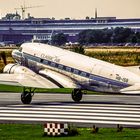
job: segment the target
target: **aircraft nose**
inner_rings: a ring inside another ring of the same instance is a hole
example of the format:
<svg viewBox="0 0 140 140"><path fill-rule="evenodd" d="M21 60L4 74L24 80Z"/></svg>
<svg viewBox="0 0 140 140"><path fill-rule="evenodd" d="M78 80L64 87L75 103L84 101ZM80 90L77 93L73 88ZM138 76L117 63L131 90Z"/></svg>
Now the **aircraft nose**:
<svg viewBox="0 0 140 140"><path fill-rule="evenodd" d="M13 50L12 52L12 56L15 60L20 61L22 57L22 53L18 50Z"/></svg>

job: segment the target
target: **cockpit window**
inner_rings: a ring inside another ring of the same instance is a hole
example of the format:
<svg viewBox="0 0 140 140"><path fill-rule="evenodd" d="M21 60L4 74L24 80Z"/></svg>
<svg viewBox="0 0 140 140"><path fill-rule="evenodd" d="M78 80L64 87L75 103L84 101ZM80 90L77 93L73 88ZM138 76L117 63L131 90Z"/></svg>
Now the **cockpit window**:
<svg viewBox="0 0 140 140"><path fill-rule="evenodd" d="M19 47L19 51L22 52L22 47Z"/></svg>

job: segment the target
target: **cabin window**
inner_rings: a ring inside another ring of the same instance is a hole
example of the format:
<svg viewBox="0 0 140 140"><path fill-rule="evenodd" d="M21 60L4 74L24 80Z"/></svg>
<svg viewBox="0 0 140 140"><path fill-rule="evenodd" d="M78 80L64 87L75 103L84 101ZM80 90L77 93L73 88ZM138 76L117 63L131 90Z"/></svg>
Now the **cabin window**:
<svg viewBox="0 0 140 140"><path fill-rule="evenodd" d="M48 65L48 61L46 60L43 62L47 65Z"/></svg>
<svg viewBox="0 0 140 140"><path fill-rule="evenodd" d="M43 59L40 59L40 62L43 63Z"/></svg>
<svg viewBox="0 0 140 140"><path fill-rule="evenodd" d="M51 62L51 66L54 67L56 66L54 62Z"/></svg>
<svg viewBox="0 0 140 140"><path fill-rule="evenodd" d="M58 68L62 70L63 70L63 65L58 65Z"/></svg>
<svg viewBox="0 0 140 140"><path fill-rule="evenodd" d="M73 73L78 75L79 71L75 69L74 69Z"/></svg>
<svg viewBox="0 0 140 140"><path fill-rule="evenodd" d="M71 68L70 67L66 67L66 71L71 72Z"/></svg>
<svg viewBox="0 0 140 140"><path fill-rule="evenodd" d="M85 72L81 72L81 74L80 75L84 77L86 77L86 73Z"/></svg>
<svg viewBox="0 0 140 140"><path fill-rule="evenodd" d="M93 80L94 78L93 74L92 76L91 74L89 78Z"/></svg>

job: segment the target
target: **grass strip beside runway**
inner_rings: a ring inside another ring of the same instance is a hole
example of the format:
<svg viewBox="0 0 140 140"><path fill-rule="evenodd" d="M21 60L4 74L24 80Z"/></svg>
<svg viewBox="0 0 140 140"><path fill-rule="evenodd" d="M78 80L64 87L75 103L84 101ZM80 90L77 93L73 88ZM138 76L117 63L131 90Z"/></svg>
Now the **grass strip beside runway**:
<svg viewBox="0 0 140 140"><path fill-rule="evenodd" d="M33 140L46 140L44 139L51 140L72 140L84 140L91 139L102 140L100 139L109 140L121 140L125 139L129 140L136 139L136 140L140 139L140 129L132 129L124 128L122 132L117 132L117 129L113 128L100 128L98 133L94 134L90 131L93 129L89 128L78 128L79 133L80 134L76 136L60 137L49 137L43 136L44 132L44 130L43 125L36 125L18 124L0 124L0 140L28 140L26 139Z"/></svg>
<svg viewBox="0 0 140 140"><path fill-rule="evenodd" d="M74 89L64 88L59 88L55 89L36 89L35 92L38 93L72 93L72 90ZM0 83L0 92L12 92L10 93L14 92L17 93L22 93L23 89L23 87L13 86L5 85L1 85ZM86 91L86 93L91 94L101 94L103 93L94 92L90 91Z"/></svg>
<svg viewBox="0 0 140 140"><path fill-rule="evenodd" d="M21 93L23 91L23 87L13 86L4 85L0 85L0 92L12 92ZM71 93L72 91L72 89L60 88L58 89L36 89L35 92L44 93L51 93L49 92L58 93Z"/></svg>

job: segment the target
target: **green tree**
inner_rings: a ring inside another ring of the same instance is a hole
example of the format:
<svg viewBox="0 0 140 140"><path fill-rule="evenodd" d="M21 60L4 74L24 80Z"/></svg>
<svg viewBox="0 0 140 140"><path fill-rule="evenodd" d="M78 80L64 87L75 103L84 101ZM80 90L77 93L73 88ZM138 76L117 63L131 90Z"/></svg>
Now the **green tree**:
<svg viewBox="0 0 140 140"><path fill-rule="evenodd" d="M131 39L132 44L133 43L137 43L137 39L136 35L133 35Z"/></svg>
<svg viewBox="0 0 140 140"><path fill-rule="evenodd" d="M102 38L103 41L101 42L106 43L112 43L113 30L111 29L104 29L103 32L104 30L104 34Z"/></svg>
<svg viewBox="0 0 140 140"><path fill-rule="evenodd" d="M78 38L78 42L82 45L86 44L87 42L88 44L88 40L87 40L89 35L87 34L92 30L85 30L81 32L80 32L78 36L80 36Z"/></svg>
<svg viewBox="0 0 140 140"><path fill-rule="evenodd" d="M140 43L140 32L136 32L137 42L138 43Z"/></svg>
<svg viewBox="0 0 140 140"><path fill-rule="evenodd" d="M139 42L140 40L140 33L136 33L136 34L129 28L118 27L114 29L113 28L111 29L107 29L85 30L79 33L79 37L78 42L82 45L86 45L96 43L122 43L133 42L131 43Z"/></svg>
<svg viewBox="0 0 140 140"><path fill-rule="evenodd" d="M64 45L67 41L67 36L62 33L59 33L52 36L51 44L54 45L59 46Z"/></svg>
<svg viewBox="0 0 140 140"><path fill-rule="evenodd" d="M114 33L113 40L114 43L125 43L130 41L130 39L134 33L131 29L128 28L118 27L114 29Z"/></svg>
<svg viewBox="0 0 140 140"><path fill-rule="evenodd" d="M16 17L18 17L20 20L21 16L17 13L16 14L14 13L7 13L5 17L3 17L9 20L14 19Z"/></svg>
<svg viewBox="0 0 140 140"><path fill-rule="evenodd" d="M78 42L83 45L95 43L106 43L111 42L111 37L113 33L112 30L107 29L101 30L97 29L99 30L86 30L79 33L79 38Z"/></svg>
<svg viewBox="0 0 140 140"><path fill-rule="evenodd" d="M77 52L75 53L85 54L85 51L83 46L76 46L72 48L72 51Z"/></svg>

